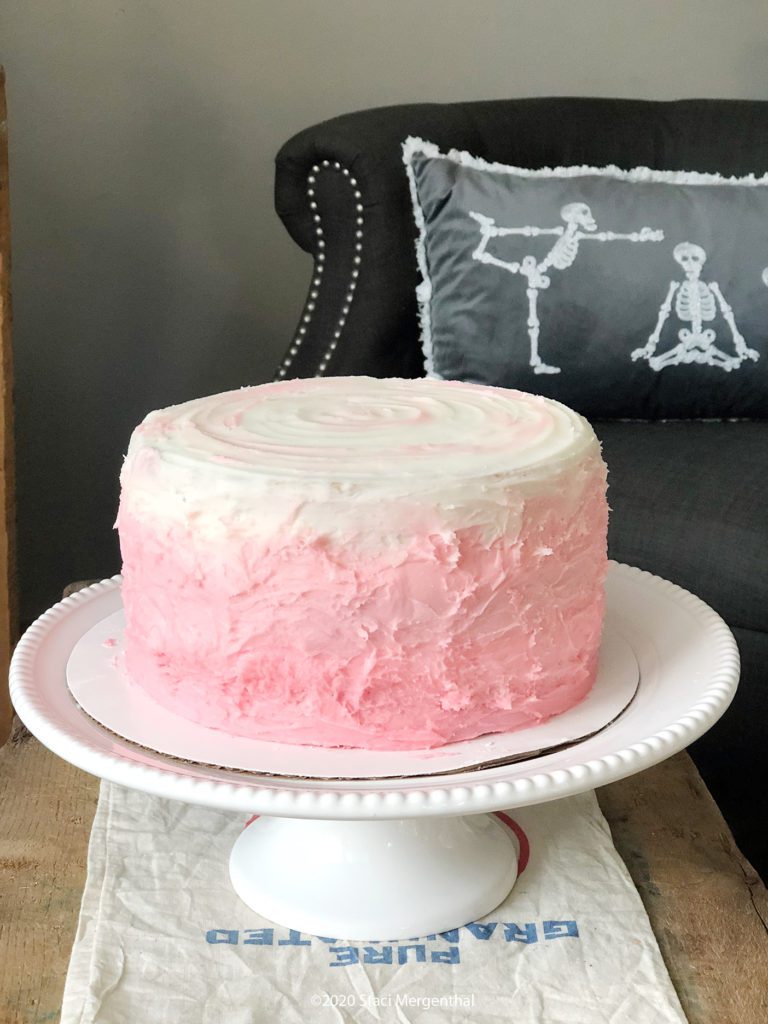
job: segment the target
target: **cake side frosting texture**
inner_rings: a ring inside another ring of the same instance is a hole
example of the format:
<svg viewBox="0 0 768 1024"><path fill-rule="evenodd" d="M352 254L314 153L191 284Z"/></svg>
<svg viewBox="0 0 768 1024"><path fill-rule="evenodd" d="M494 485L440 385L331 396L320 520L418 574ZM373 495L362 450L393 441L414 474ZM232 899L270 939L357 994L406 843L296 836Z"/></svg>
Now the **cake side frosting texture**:
<svg viewBox="0 0 768 1024"><path fill-rule="evenodd" d="M540 722L578 703L594 683L603 617L607 519L606 472L598 441L586 420L557 402L524 393L456 382L355 377L285 381L212 396L151 413L134 432L123 467L118 525L122 553L126 668L132 680L177 714L233 734L286 742L388 749L429 747Z"/></svg>

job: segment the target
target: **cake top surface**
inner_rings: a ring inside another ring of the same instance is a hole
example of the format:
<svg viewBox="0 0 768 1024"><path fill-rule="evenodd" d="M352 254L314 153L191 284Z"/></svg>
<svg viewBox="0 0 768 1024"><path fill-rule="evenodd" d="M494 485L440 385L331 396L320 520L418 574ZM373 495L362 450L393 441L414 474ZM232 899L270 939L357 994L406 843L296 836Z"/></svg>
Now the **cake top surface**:
<svg viewBox="0 0 768 1024"><path fill-rule="evenodd" d="M304 379L254 386L198 399L150 413L132 435L128 461L146 449L165 463L180 465L215 465L231 472L311 479L374 480L384 475L423 477L477 477L501 473L526 474L536 467L577 457L597 441L590 425L581 416L558 402L528 393L467 383L426 379L380 379L360 376Z"/></svg>

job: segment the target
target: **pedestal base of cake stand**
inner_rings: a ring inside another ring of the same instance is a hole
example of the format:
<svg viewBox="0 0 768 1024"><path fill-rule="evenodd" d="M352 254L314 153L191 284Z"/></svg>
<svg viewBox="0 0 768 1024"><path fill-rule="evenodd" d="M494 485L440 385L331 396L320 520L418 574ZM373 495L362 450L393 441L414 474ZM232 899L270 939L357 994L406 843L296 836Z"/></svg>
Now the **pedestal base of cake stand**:
<svg viewBox="0 0 768 1024"><path fill-rule="evenodd" d="M410 938L443 931L480 918L503 902L517 878L519 846L512 830L494 814L482 814L460 817L352 821L259 817L249 823L234 844L229 865L233 888L247 906L275 923L306 933L360 941Z"/></svg>

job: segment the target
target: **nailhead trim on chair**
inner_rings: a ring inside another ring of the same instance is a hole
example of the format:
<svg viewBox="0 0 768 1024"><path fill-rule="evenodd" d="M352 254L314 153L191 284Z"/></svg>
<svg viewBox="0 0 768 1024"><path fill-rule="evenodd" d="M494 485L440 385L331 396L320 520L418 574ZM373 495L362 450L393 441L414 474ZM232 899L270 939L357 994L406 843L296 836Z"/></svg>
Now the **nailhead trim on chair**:
<svg viewBox="0 0 768 1024"><path fill-rule="evenodd" d="M315 228L317 250L315 254L315 267L310 290L300 323L291 345L277 372L276 379L284 379L307 334L318 296L325 265L325 246L321 218L316 200L314 187L318 174L324 169L331 169L340 172L348 180L353 192L355 201L356 221L353 267L343 306L331 340L321 358L314 376L322 376L336 348L346 321L357 284L361 259L364 220L363 215L362 194L358 187L357 179L352 176L349 170L336 161L324 160L312 167L307 179L307 194Z"/></svg>

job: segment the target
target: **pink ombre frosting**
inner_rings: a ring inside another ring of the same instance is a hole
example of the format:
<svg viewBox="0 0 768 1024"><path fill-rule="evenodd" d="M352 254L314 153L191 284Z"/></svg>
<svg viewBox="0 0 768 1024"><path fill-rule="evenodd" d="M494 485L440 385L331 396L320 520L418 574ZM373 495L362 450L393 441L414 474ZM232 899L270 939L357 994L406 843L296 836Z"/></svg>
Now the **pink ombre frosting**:
<svg viewBox="0 0 768 1024"><path fill-rule="evenodd" d="M133 434L121 476L122 492L117 523L122 547L126 666L133 681L179 715L235 734L285 742L387 749L428 747L535 723L567 710L583 698L594 683L603 615L607 517L605 469L598 442L587 421L559 403L525 393L456 382L352 377L281 382L208 397L150 414Z"/></svg>

